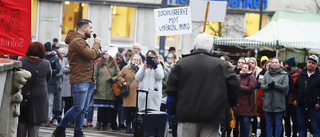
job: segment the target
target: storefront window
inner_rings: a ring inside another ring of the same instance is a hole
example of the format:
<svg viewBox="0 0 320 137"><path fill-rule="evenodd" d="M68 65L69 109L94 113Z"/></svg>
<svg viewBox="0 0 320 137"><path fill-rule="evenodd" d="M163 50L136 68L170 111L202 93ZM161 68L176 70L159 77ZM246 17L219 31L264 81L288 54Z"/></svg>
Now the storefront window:
<svg viewBox="0 0 320 137"><path fill-rule="evenodd" d="M32 41L35 41L36 39L37 23L37 16L38 4L38 0L31 0L31 35Z"/></svg>
<svg viewBox="0 0 320 137"><path fill-rule="evenodd" d="M181 35L169 35L171 36L166 36L165 45L165 49L169 49L169 47L176 47L174 48L179 49L180 47L181 39ZM157 40L157 47L155 48L159 48L160 42L160 38L158 35Z"/></svg>
<svg viewBox="0 0 320 137"><path fill-rule="evenodd" d="M111 6L112 14L111 36L111 44L131 45L134 43L135 31L135 26L136 12L136 8L132 7L131 7Z"/></svg>
<svg viewBox="0 0 320 137"><path fill-rule="evenodd" d="M207 22L205 32L212 35L212 36L216 36L223 37L224 33L223 34L224 30L224 22Z"/></svg>
<svg viewBox="0 0 320 137"><path fill-rule="evenodd" d="M65 1L64 3L63 1L63 21L61 31L61 41L65 41L64 40L68 31L71 30L76 30L77 24L78 21L84 18L88 18L88 4L86 3L82 3Z"/></svg>
<svg viewBox="0 0 320 137"><path fill-rule="evenodd" d="M252 13L247 13L245 14L246 20L246 32L245 36L249 36L259 31L260 14ZM263 15L262 17L262 21L261 28L262 28L267 24L268 20L268 15Z"/></svg>

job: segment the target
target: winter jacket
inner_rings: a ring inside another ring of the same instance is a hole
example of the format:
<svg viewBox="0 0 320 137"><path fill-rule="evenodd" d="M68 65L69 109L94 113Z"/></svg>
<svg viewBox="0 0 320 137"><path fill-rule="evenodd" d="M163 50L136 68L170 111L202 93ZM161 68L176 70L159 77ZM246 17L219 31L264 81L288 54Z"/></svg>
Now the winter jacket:
<svg viewBox="0 0 320 137"><path fill-rule="evenodd" d="M238 76L232 70L227 62L218 58L214 57L206 52L201 50L199 50L188 55L184 55L175 66L169 76L167 84L167 89L168 101L171 96L176 97L176 105L171 105L172 113L176 115L178 122L206 123L215 124L225 123L226 122L232 120L230 106L236 106L238 97L240 94L240 81Z"/></svg>
<svg viewBox="0 0 320 137"><path fill-rule="evenodd" d="M119 69L122 70L124 66L125 67L127 64L127 62L125 62L125 58L123 58L119 63Z"/></svg>
<svg viewBox="0 0 320 137"><path fill-rule="evenodd" d="M149 91L147 109L150 109L160 111L161 102L162 96L162 80L164 76L164 71L161 65L159 63L156 69L146 68L143 72L143 64L139 66L139 69L135 76L135 78L139 83L139 88L143 90ZM144 110L145 108L146 98L145 93L139 93L138 98L138 106L139 110Z"/></svg>
<svg viewBox="0 0 320 137"><path fill-rule="evenodd" d="M123 97L123 107L136 107L136 91L138 87L139 83L139 82L134 79L135 73L133 69L128 65L127 65L120 71L117 77L119 82L122 84L126 81L128 85L131 81L131 84L129 86L129 95L125 97Z"/></svg>
<svg viewBox="0 0 320 137"><path fill-rule="evenodd" d="M105 68L106 67L99 67L98 63L94 68L94 74L93 78L94 78L96 92L94 95L94 99L107 100L116 100L115 94L114 93L111 89L112 85L110 82L107 82L108 78L109 80L110 78ZM114 67L110 67L110 63L109 65L108 63L107 68L113 80L113 82L117 82L117 76L120 71L118 66L116 64Z"/></svg>
<svg viewBox="0 0 320 137"><path fill-rule="evenodd" d="M60 80L58 76L57 76L59 73L61 69L60 60L53 52L45 56L45 60L46 59L50 62L52 71L52 75L50 80L48 82L47 87L48 89L46 90L50 93L56 93L58 89L58 85L57 81Z"/></svg>
<svg viewBox="0 0 320 137"><path fill-rule="evenodd" d="M69 76L70 68L66 68L66 65L69 65L68 58L66 57L64 58L63 58L62 62L62 66L63 80L61 93L62 97L72 97L71 85L69 80Z"/></svg>
<svg viewBox="0 0 320 137"><path fill-rule="evenodd" d="M26 70L31 72L32 76L32 78L27 81L27 82L21 90L23 94L27 94L29 88L30 90L30 97L28 100L27 113L21 113L19 117L19 122L26 123L24 122L33 123L44 123L48 122L48 98L47 85L47 81L49 81L52 75L52 72L49 61L43 59L40 65L40 67L39 68L39 64L40 61L31 60L26 57L19 58L22 63L22 68ZM35 72L35 71L38 67L39 72L37 75L35 79L34 80ZM30 80L34 79L33 81L33 85L31 85L32 81Z"/></svg>
<svg viewBox="0 0 320 137"><path fill-rule="evenodd" d="M298 102L298 106L306 108L310 107L314 107L317 103L318 104L320 105L320 79L319 70L320 69L316 68L316 71L309 77L308 78L307 69L302 70L297 79L295 85L295 90L296 88L294 95L293 100L296 100Z"/></svg>
<svg viewBox="0 0 320 137"><path fill-rule="evenodd" d="M285 100L285 93L288 87L289 81L288 75L286 71L281 68L280 68L273 74L272 74L269 72L274 70L270 70L266 72L264 76L261 84L261 88L264 92L263 99L264 101L263 106L263 110L266 112L283 112L287 109L285 109L286 105ZM274 82L274 87L269 87L268 84Z"/></svg>
<svg viewBox="0 0 320 137"><path fill-rule="evenodd" d="M254 104L254 100L255 88L256 80L252 72L249 74L240 74L238 75L240 78L241 92L239 97L238 100L237 106L235 110L236 111L236 115L247 116L253 116Z"/></svg>
<svg viewBox="0 0 320 137"><path fill-rule="evenodd" d="M86 41L85 41L87 38L78 32L74 30L69 30L69 31L66 38L65 39L65 44L69 44L68 51L68 57L70 68L70 72L69 74L70 78L70 82L71 84L85 82L93 82L93 60L97 59L100 55L99 46L100 48L100 43L95 42L91 49L90 47Z"/></svg>

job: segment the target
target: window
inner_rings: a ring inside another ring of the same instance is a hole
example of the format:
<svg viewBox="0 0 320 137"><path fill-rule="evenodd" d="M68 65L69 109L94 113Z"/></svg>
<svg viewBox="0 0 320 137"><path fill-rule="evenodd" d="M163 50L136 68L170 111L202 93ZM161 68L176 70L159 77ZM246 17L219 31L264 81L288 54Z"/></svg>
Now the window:
<svg viewBox="0 0 320 137"><path fill-rule="evenodd" d="M247 13L245 14L246 20L246 32L245 36L249 36L259 31L260 14L252 13ZM267 24L268 20L268 15L263 15L262 17L262 21L261 28L262 28Z"/></svg>
<svg viewBox="0 0 320 137"><path fill-rule="evenodd" d="M180 48L181 39L181 35L169 35L171 36L166 36L165 43L165 49L170 49L168 48L171 47L175 47L177 51L179 47ZM160 44L160 36L157 36L157 41L156 41L157 43L157 47L155 48L159 48ZM166 51L168 50L164 50Z"/></svg>
<svg viewBox="0 0 320 137"><path fill-rule="evenodd" d="M38 4L38 0L31 0L31 37L32 41L35 41L36 40L37 24L37 16Z"/></svg>
<svg viewBox="0 0 320 137"><path fill-rule="evenodd" d="M207 22L205 32L213 36L216 36L223 37L224 33L223 34L224 30L224 22Z"/></svg>
<svg viewBox="0 0 320 137"><path fill-rule="evenodd" d="M132 7L131 7L111 6L112 14L111 37L111 42L109 43L114 44L131 45L134 43L135 33L136 8Z"/></svg>
<svg viewBox="0 0 320 137"><path fill-rule="evenodd" d="M61 41L65 41L64 40L68 31L71 30L76 30L77 25L78 21L84 18L88 18L88 4L86 3L82 3L65 1L64 3L63 1L63 21L61 31Z"/></svg>

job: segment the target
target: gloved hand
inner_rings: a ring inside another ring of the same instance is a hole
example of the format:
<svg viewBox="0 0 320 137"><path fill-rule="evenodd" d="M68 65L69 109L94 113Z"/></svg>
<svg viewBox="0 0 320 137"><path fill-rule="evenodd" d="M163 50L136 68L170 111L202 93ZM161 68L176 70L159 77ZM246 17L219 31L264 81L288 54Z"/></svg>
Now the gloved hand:
<svg viewBox="0 0 320 137"><path fill-rule="evenodd" d="M114 79L110 78L106 81L109 82L112 84L113 84L113 80Z"/></svg>
<svg viewBox="0 0 320 137"><path fill-rule="evenodd" d="M271 88L273 88L275 84L274 81L272 82L267 85Z"/></svg>
<svg viewBox="0 0 320 137"><path fill-rule="evenodd" d="M151 62L150 60L150 64L155 70L157 67L157 66L156 62L152 60Z"/></svg>

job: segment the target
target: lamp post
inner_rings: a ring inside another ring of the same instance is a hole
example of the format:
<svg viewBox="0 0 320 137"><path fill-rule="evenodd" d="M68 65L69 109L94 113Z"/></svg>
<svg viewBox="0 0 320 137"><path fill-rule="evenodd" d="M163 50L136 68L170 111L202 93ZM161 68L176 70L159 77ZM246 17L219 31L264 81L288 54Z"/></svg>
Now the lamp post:
<svg viewBox="0 0 320 137"><path fill-rule="evenodd" d="M159 54L163 56L164 57L165 48L165 44L166 36L160 36L159 50ZM168 2L167 4L168 0L162 0L161 7L162 8L167 8L168 6Z"/></svg>

